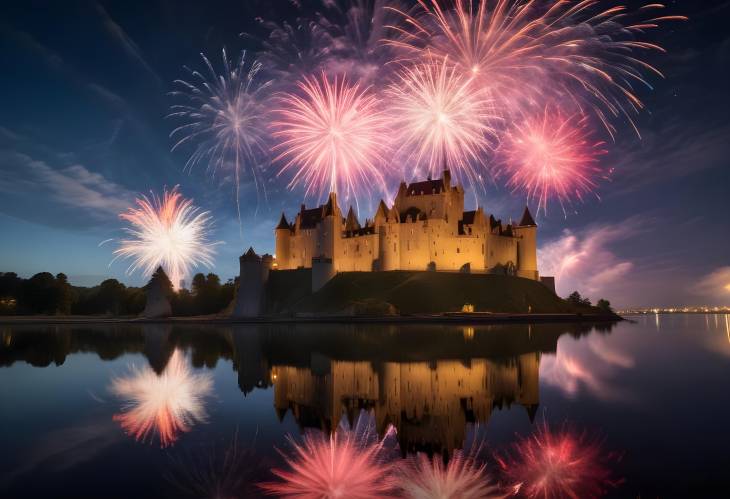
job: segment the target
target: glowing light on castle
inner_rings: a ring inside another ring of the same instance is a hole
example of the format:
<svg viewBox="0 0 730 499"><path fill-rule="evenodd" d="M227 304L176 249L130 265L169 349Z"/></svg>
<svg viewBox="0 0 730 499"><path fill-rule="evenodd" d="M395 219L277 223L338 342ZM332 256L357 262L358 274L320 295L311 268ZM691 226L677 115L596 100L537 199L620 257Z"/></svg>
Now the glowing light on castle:
<svg viewBox="0 0 730 499"><path fill-rule="evenodd" d="M275 118L271 125L273 137L278 141L273 149L279 153L274 160L283 162L279 174L294 172L288 187L303 185L307 195L314 194L320 198L329 191L343 195L345 199L357 199L358 194L385 189L385 177L383 170L388 164L385 160L387 142L387 120L381 109L379 100L371 90L348 82L346 78L330 78L323 73L319 78L307 77L297 83L298 92L282 93L274 112Z"/></svg>
<svg viewBox="0 0 730 499"><path fill-rule="evenodd" d="M473 83L473 79L457 71L445 61L428 60L405 68L398 75L396 82L389 86L387 93L389 98L389 113L392 117L392 125L400 151L406 154L405 164L414 164L414 171L408 173L413 176L419 173L436 176L446 166L455 176L473 184L481 179L480 163L483 155L489 148L489 137L497 134L491 124L492 118L490 101Z"/></svg>
<svg viewBox="0 0 730 499"><path fill-rule="evenodd" d="M606 176L599 162L600 156L606 153L604 142L593 138L585 116L577 115L566 116L557 108L546 106L544 110L514 125L503 139L498 151L498 174L506 177L506 185L514 191L524 193L529 200L537 200L538 210L546 211L549 199L556 199L565 212L565 205L575 199L582 201L585 195L594 191L598 178Z"/></svg>
<svg viewBox="0 0 730 499"><path fill-rule="evenodd" d="M478 80L478 86L488 93L504 116L519 114L524 108L547 97L560 98L581 108L590 109L612 135L615 130L611 118L623 117L633 124L633 117L643 106L635 90L637 84L650 88L644 73L662 76L659 70L645 61L642 56L651 51L665 51L658 44L643 40L647 32L667 21L687 20L685 16L661 15L663 4L651 3L633 11L622 5L604 6L605 2L597 0L550 0L546 2L531 0L456 0L452 8L443 0L418 0L418 6L412 12L393 8L401 17L401 22L391 27L391 39L387 42L401 52L401 58L418 62L434 55L455 64L461 73L469 74Z"/></svg>
<svg viewBox="0 0 730 499"><path fill-rule="evenodd" d="M212 377L208 374L194 374L190 369L182 352L175 349L163 372L158 376L148 365L141 369L133 369L129 376L112 379L110 391L124 401L122 412L113 416L114 421L118 421L123 430L137 440L144 442L157 434L161 447L167 447L174 444L180 433L188 431L195 424L205 421L204 398L209 395L212 389Z"/></svg>
<svg viewBox="0 0 730 499"><path fill-rule="evenodd" d="M210 242L208 238L212 225L212 217L209 212L199 210L192 201L184 198L175 187L170 191L166 190L161 198L153 194L150 198L143 196L136 200L136 207L130 207L127 212L120 214L120 218L131 225L125 229L127 237L120 240L118 249L114 250L115 258L128 258L132 260L128 270L128 274L140 270L145 277L150 277L159 265L164 268L176 289L183 278L190 273L191 269L199 265L212 266L217 242Z"/></svg>

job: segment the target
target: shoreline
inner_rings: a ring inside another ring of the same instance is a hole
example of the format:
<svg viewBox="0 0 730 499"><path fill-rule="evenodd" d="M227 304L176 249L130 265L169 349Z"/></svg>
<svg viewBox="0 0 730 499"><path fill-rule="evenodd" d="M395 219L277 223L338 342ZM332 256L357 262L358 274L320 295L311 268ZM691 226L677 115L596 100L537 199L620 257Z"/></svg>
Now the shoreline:
<svg viewBox="0 0 730 499"><path fill-rule="evenodd" d="M315 324L319 323L326 324L368 323L377 324L418 324L435 323L458 324L518 324L541 323L581 323L618 322L626 319L618 315L592 315L557 313L551 314L513 314L505 313L483 314L454 313L447 315L441 315L375 316L309 316L237 318L222 316L203 316L156 318L125 317L79 316L58 317L52 316L14 316L0 317L0 325L43 325L84 324L190 324L213 325L242 324L293 324L300 323Z"/></svg>

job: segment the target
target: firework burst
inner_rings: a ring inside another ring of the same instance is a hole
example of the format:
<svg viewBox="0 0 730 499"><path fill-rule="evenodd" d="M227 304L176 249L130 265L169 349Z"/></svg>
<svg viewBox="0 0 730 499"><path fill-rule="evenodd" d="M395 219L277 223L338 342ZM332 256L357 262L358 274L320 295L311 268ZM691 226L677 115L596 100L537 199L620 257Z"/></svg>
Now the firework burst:
<svg viewBox="0 0 730 499"><path fill-rule="evenodd" d="M490 148L490 138L497 134L492 125L491 103L473 83L473 79L456 70L446 59L439 61L428 59L423 62L401 69L396 80L387 90L392 127L396 132L396 140L408 163L413 165L412 175L422 174L423 170L436 177L442 168L448 168L458 177L467 180L473 185L479 185L483 177L479 167L484 165L484 156Z"/></svg>
<svg viewBox="0 0 730 499"><path fill-rule="evenodd" d="M206 69L204 73L186 68L191 76L190 81L176 79L174 83L181 89L170 92L171 96L186 103L172 105L168 118L184 121L170 133L170 137L174 139L173 152L189 143L194 147L185 165L187 170L199 164L205 164L212 173L223 171L233 174L236 191L237 212L240 224L240 204L239 193L241 177L245 171L250 172L258 193L262 191L264 185L260 177L261 164L266 155L266 137L264 95L271 82L261 82L257 76L262 66L257 60L247 65L245 50L233 64L222 49L223 72L218 75L207 56L201 54Z"/></svg>
<svg viewBox="0 0 730 499"><path fill-rule="evenodd" d="M298 83L299 93L283 93L279 96L278 105L274 112L276 117L271 126L273 135L277 142L274 148L278 153L274 161L281 161L283 165L278 174L294 171L289 187L304 185L307 195L314 194L321 197L329 191L344 195L345 199L356 199L362 192L370 192L373 188L385 191L385 177L383 173L387 140L386 117L379 108L379 101L375 94L357 84L351 85L344 78L331 80L323 72L320 79L306 77Z"/></svg>
<svg viewBox="0 0 730 499"><path fill-rule="evenodd" d="M651 88L644 73L662 74L642 58L649 51L664 51L659 45L643 40L646 32L667 21L686 20L684 16L658 14L665 6L657 3L648 4L633 12L623 5L605 6L601 0L454 0L452 9L442 0L420 0L413 11L394 9L401 17L401 23L391 26L390 46L396 47L404 60L422 60L426 54L449 59L461 71L472 75L479 80L479 85L496 101L501 112L506 116L518 111L522 105L539 102L548 92L572 102L579 108L590 108L612 135L615 131L610 118L624 116L633 126L633 117L643 106L635 90L637 84Z"/></svg>
<svg viewBox="0 0 730 499"><path fill-rule="evenodd" d="M208 235L212 225L212 218L209 212L201 211L181 195L175 186L171 191L165 191L162 199L153 194L150 198L143 196L136 200L136 207L130 207L127 212L120 214L120 218L130 223L130 227L124 229L129 236L120 240L118 249L114 250L115 258L128 258L132 260L127 273L132 273L139 269L145 277L151 276L158 266L162 266L168 274L176 290L181 280L197 265L212 266L216 243L208 242Z"/></svg>
<svg viewBox="0 0 730 499"><path fill-rule="evenodd" d="M584 499L600 497L606 493L607 489L618 485L621 481L614 478L608 464L616 456L604 453L600 441L589 439L585 433L579 434L571 431L565 427L559 431L552 431L546 423L542 423L534 435L518 440L514 445L512 454L508 459L498 458L506 479L512 486L516 494L529 498L556 499L561 498Z"/></svg>
<svg viewBox="0 0 730 499"><path fill-rule="evenodd" d="M391 426L382 440L378 440L374 425L374 418L362 412L354 429L347 428L344 418L334 434L327 436L320 433L310 432L305 435L301 444L291 439L293 453L284 456L288 466L287 470L275 469L271 472L280 479L276 482L260 484L260 487L269 494L285 497L314 497L327 499L344 498L360 499L380 497L393 497L394 484L392 477L392 465L385 462L386 442L394 431Z"/></svg>
<svg viewBox="0 0 730 499"><path fill-rule="evenodd" d="M144 442L154 434L158 434L161 447L167 447L174 444L180 433L188 431L193 425L206 420L206 413L203 406L203 400L212 391L212 377L208 374L193 374L186 362L184 356L179 350L175 350L163 372L158 376L151 368L134 369L129 376L113 379L110 389L113 394L125 401L122 412L113 416L114 421L119 422L124 431L139 441Z"/></svg>
<svg viewBox="0 0 730 499"><path fill-rule="evenodd" d="M486 465L477 463L474 455L465 455L463 451L455 451L449 462L445 465L439 455L430 460L425 454L419 454L408 463L403 469L403 475L399 481L403 497L411 499L479 499L501 498L505 496L486 474Z"/></svg>
<svg viewBox="0 0 730 499"><path fill-rule="evenodd" d="M537 200L539 210L547 211L548 199L557 199L565 212L565 204L575 199L582 200L585 195L594 191L598 179L607 175L599 164L599 157L606 153L604 141L593 139L586 117L579 115L566 116L560 110L547 105L542 112L533 116L527 116L506 133L498 149L498 174L506 177L507 186L513 190L525 193L529 199Z"/></svg>

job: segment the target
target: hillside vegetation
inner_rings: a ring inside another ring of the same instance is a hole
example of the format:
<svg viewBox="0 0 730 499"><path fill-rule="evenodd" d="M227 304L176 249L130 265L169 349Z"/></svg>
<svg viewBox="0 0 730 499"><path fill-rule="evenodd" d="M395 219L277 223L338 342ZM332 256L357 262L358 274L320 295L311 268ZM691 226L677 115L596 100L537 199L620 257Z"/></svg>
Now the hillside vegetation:
<svg viewBox="0 0 730 499"><path fill-rule="evenodd" d="M434 314L448 312L459 312L465 304L472 304L475 312L518 313L572 313L595 314L601 312L594 307L574 305L558 297L539 282L516 277L497 275L404 271L376 272L344 272L337 275L321 289L314 294L309 291L311 273L307 270L272 272L267 297L267 313L293 313L302 312L328 314L380 315L392 313L407 314Z"/></svg>

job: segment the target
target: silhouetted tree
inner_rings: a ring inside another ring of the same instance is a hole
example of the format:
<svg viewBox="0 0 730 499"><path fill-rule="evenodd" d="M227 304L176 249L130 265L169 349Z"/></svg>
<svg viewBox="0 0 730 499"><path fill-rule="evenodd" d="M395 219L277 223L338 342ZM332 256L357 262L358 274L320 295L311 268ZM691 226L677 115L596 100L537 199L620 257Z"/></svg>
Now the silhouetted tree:
<svg viewBox="0 0 730 499"><path fill-rule="evenodd" d="M600 309L605 312L613 312L613 309L612 309L609 301L605 299L601 298L597 302L596 306Z"/></svg>
<svg viewBox="0 0 730 499"><path fill-rule="evenodd" d="M52 314L56 313L58 301L56 280L53 275L47 272L43 272L34 275L24 283L20 301L21 307L31 313L38 314Z"/></svg>
<svg viewBox="0 0 730 499"><path fill-rule="evenodd" d="M74 295L72 288L68 282L67 276L62 273L56 274L56 290L55 303L56 313L67 315L71 313L71 309L74 297Z"/></svg>
<svg viewBox="0 0 730 499"><path fill-rule="evenodd" d="M591 301L587 298L582 297L578 291L575 291L569 295L566 299L570 304L581 306L591 306Z"/></svg>
<svg viewBox="0 0 730 499"><path fill-rule="evenodd" d="M119 315L126 312L127 291L126 286L115 279L107 279L100 284L96 298L96 312L106 314Z"/></svg>
<svg viewBox="0 0 730 499"><path fill-rule="evenodd" d="M153 274L144 289L149 289L153 285L157 284L163 292L164 296L169 299L174 295L174 289L171 281L161 266L160 265L156 271Z"/></svg>

